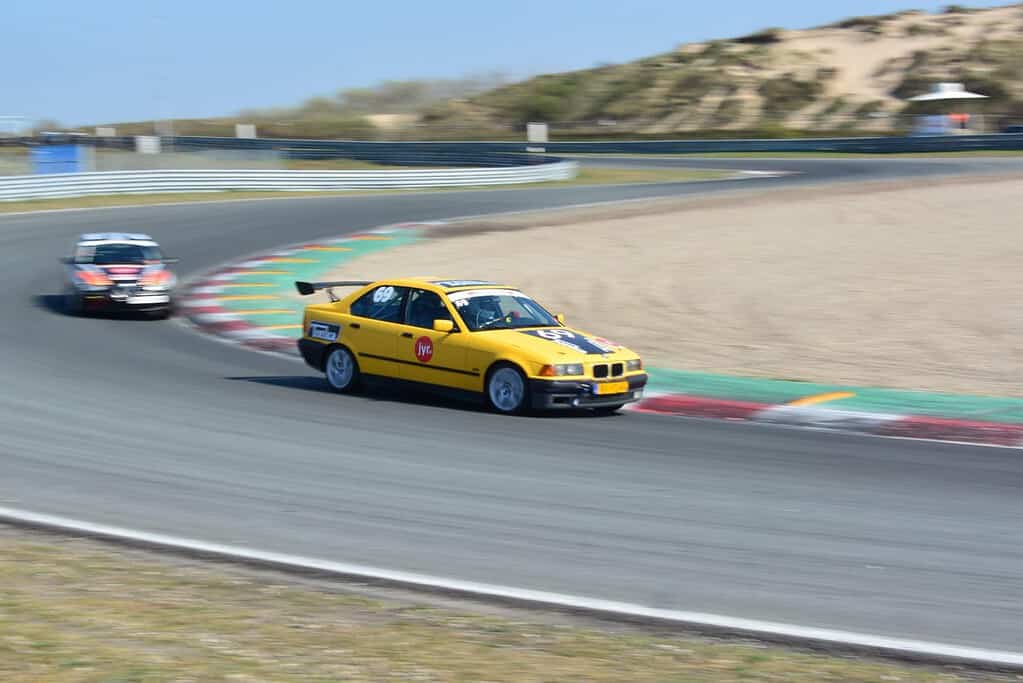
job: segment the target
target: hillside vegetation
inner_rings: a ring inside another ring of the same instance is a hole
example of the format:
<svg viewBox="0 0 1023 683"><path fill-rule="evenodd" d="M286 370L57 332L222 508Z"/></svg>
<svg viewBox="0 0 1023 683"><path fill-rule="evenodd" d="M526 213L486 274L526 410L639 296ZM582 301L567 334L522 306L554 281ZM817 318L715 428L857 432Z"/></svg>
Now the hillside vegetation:
<svg viewBox="0 0 1023 683"><path fill-rule="evenodd" d="M856 17L818 28L792 31L773 28L735 39L683 45L673 51L629 63L537 77L464 100L447 102L427 110L424 120L434 126L462 121L481 127L516 126L530 120L547 121L566 130L626 130L635 134L666 135L711 131L863 129L885 131L909 122L898 115L928 111L926 104L909 105L905 99L928 91L937 81L961 81L967 89L991 96L980 106L996 118L1023 116L1023 4L983 10L972 10L951 6L939 15L910 10L891 15Z"/></svg>
<svg viewBox="0 0 1023 683"><path fill-rule="evenodd" d="M1023 3L982 10L951 6L936 14L913 10L887 15L852 17L826 26L803 30L768 28L743 37L682 45L669 52L627 63L541 76L504 86L498 76L451 81L386 83L376 88L344 91L335 97L314 97L297 108L243 112L238 117L174 122L175 133L232 135L235 121L255 123L263 136L381 139L520 138L526 121L548 121L556 138L600 136L667 137L899 132L909 125L913 114L942 110L905 100L928 91L938 81L956 81L991 98L962 105L969 111L983 114L988 128L1023 119ZM152 123L118 126L124 134L152 131Z"/></svg>

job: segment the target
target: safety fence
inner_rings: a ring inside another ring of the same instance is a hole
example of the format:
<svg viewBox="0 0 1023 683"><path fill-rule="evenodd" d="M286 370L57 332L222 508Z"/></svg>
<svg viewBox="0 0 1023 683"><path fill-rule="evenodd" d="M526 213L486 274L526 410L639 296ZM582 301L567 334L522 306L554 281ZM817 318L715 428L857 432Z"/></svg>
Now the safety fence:
<svg viewBox="0 0 1023 683"><path fill-rule="evenodd" d="M222 150L273 150L285 158L309 159L322 158L349 158L379 163L406 166L454 166L493 167L548 163L554 160L540 155L522 157L528 146L525 141L484 142L470 141L410 142L178 136L161 138L161 149L169 151ZM541 145L546 154L699 154L729 152L812 152L879 153L1023 150L1023 133L967 134L829 138L638 140L582 141L551 141ZM104 148L135 149L135 139L131 137L76 137L75 142ZM7 144L25 144L31 141L9 139Z"/></svg>
<svg viewBox="0 0 1023 683"><path fill-rule="evenodd" d="M286 170L167 170L9 176L0 178L0 200L12 200L137 193L179 193L237 191L326 191L460 187L532 183L573 179L578 171L578 164L570 161L552 161L548 163L498 168L427 169L354 171Z"/></svg>
<svg viewBox="0 0 1023 683"><path fill-rule="evenodd" d="M702 140L553 141L539 145L546 154L699 154L727 152L811 152L880 153L1023 150L1023 134L1008 134L883 137ZM322 158L341 157L404 165L511 165L522 163L520 155L528 149L526 142L393 142L306 140L272 138L178 137L167 140L177 150L200 149L277 150L290 158ZM543 162L542 156L533 161Z"/></svg>

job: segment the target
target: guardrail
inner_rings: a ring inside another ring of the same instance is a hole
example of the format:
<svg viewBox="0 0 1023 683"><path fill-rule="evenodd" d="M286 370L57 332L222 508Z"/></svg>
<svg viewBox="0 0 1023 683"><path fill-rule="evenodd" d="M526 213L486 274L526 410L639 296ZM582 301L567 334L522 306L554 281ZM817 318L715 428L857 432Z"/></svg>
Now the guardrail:
<svg viewBox="0 0 1023 683"><path fill-rule="evenodd" d="M522 165L527 145L526 141L452 141L406 142L297 139L277 138L244 138L183 136L162 138L163 149L178 151L223 149L230 150L274 150L286 158L332 158L341 157L402 166L429 165L500 167ZM639 154L743 152L821 152L874 153L1023 150L1023 133L1001 133L997 134L887 137L679 140L554 141L542 144L547 154L567 154L578 153ZM135 149L134 137L84 137L75 141L104 148ZM7 144L40 144L40 140L4 139ZM552 159L535 154L528 163L547 163Z"/></svg>
<svg viewBox="0 0 1023 683"><path fill-rule="evenodd" d="M1023 134L998 134L889 137L760 139L712 140L590 141L581 142L555 141L541 145L547 154L639 154L745 152L814 152L877 153L1023 150ZM253 139L216 137L177 137L166 140L176 150L196 149L277 150L290 158L318 158L341 157L404 165L455 163L462 165L499 165L516 164L515 157L526 151L527 142L477 142L471 141L437 142L384 142L258 138Z"/></svg>
<svg viewBox="0 0 1023 683"><path fill-rule="evenodd" d="M796 138L746 140L619 140L578 142L554 141L538 145L550 154L591 154L614 153L649 154L737 152L751 151L772 152L825 151L855 153L878 153L1023 149L1023 133L998 133L987 135L927 135L903 137ZM167 140L176 149L275 149L292 158L310 158L340 156L385 164L413 165L455 163L464 166L501 166L515 163L516 154L526 151L527 142L369 142L346 140L297 140L273 138L176 137Z"/></svg>
<svg viewBox="0 0 1023 683"><path fill-rule="evenodd" d="M784 153L791 152L886 153L976 151L1023 150L1023 134L990 134L986 135L961 135L885 137L764 139L730 140L609 141L603 142L553 142L544 145L546 152L553 154L590 153L621 154L701 154L727 152L739 153L750 152Z"/></svg>
<svg viewBox="0 0 1023 683"><path fill-rule="evenodd" d="M0 177L0 200L54 198L107 194L238 191L329 191L367 189L403 189L518 184L573 179L578 171L578 163L569 161L557 161L549 163L501 168L386 170L377 171L261 170L181 170L129 171Z"/></svg>

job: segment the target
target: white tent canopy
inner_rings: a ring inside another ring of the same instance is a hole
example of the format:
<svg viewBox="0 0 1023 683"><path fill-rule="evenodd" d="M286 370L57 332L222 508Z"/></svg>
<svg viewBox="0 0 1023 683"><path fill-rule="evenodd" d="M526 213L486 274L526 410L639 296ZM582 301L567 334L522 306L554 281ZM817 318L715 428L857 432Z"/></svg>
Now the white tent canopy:
<svg viewBox="0 0 1023 683"><path fill-rule="evenodd" d="M908 100L917 102L928 101L954 100L969 99L978 99L987 98L988 96L972 92L966 91L962 83L957 83L943 82L935 84L931 92L910 98Z"/></svg>

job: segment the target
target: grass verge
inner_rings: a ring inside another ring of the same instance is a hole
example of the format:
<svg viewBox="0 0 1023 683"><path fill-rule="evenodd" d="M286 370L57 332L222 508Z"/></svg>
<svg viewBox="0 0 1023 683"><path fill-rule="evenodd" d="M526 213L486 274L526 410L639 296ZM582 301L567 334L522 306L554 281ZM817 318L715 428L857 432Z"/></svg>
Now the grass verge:
<svg viewBox="0 0 1023 683"><path fill-rule="evenodd" d="M1009 681L1013 677L823 654L676 633L660 632L565 615L426 599L394 591L354 592L355 587L306 579L292 581L276 573L182 559L85 540L0 528L0 679L6 682L167 681L370 681L393 680L446 681L633 681L844 681Z"/></svg>
<svg viewBox="0 0 1023 683"><path fill-rule="evenodd" d="M733 171L674 169L594 168L582 168L576 178L571 180L510 185L392 190L360 190L329 192L241 191L146 194L101 195L81 197L0 202L0 213L121 206L263 198L343 196L442 191L516 189L539 187L563 187L589 185L688 182L722 179L731 176Z"/></svg>

